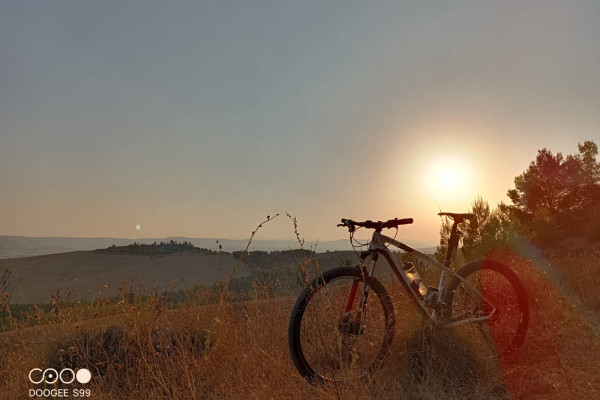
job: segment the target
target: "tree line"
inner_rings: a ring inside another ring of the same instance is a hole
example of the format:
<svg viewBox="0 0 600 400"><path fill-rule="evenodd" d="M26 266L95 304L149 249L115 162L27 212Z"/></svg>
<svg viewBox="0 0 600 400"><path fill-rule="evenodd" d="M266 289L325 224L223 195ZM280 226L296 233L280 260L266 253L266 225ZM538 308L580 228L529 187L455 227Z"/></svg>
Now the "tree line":
<svg viewBox="0 0 600 400"><path fill-rule="evenodd" d="M143 255L164 255L184 252L188 254L210 255L229 254L221 251L217 251L209 249L196 247L192 243L187 241L181 242L171 240L168 242L161 241L160 243L154 242L150 244L139 243L135 242L126 246L115 246L114 244L101 252L120 253Z"/></svg>

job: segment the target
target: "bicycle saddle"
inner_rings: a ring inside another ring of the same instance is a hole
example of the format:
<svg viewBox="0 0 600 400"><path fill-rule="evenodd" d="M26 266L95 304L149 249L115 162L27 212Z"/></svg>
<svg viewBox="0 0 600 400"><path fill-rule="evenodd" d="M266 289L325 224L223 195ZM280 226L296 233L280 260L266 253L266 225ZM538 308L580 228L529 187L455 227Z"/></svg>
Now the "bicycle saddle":
<svg viewBox="0 0 600 400"><path fill-rule="evenodd" d="M458 223L462 222L464 220L470 220L474 218L476 214L470 213L455 213L445 212L441 212L437 214L440 216L447 216L454 220Z"/></svg>

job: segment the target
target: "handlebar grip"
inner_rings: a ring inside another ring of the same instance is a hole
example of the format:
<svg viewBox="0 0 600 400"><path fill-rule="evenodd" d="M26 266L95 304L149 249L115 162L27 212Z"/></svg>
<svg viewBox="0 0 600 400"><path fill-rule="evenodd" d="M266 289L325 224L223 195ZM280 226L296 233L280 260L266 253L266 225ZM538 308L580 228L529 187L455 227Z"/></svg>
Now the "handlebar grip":
<svg viewBox="0 0 600 400"><path fill-rule="evenodd" d="M343 223L336 225L339 227L348 227L349 231L352 232L356 230L355 222L349 219L346 219L342 218L341 221Z"/></svg>
<svg viewBox="0 0 600 400"><path fill-rule="evenodd" d="M413 222L413 218L406 218L398 220L399 225L410 224L414 223Z"/></svg>

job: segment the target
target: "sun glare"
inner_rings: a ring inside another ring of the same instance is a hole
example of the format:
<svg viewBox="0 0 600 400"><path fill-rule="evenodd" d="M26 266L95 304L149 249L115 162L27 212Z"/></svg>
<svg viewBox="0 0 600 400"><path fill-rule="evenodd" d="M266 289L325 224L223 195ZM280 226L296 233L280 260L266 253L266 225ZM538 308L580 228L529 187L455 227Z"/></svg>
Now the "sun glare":
<svg viewBox="0 0 600 400"><path fill-rule="evenodd" d="M443 186L450 187L455 186L459 182L459 178L457 174L457 173L452 170L447 170L442 172L440 178L440 182Z"/></svg>
<svg viewBox="0 0 600 400"><path fill-rule="evenodd" d="M433 160L429 163L423 176L425 189L431 198L436 201L442 203L457 202L472 198L476 182L475 171L469 164L468 160L457 156L444 156Z"/></svg>

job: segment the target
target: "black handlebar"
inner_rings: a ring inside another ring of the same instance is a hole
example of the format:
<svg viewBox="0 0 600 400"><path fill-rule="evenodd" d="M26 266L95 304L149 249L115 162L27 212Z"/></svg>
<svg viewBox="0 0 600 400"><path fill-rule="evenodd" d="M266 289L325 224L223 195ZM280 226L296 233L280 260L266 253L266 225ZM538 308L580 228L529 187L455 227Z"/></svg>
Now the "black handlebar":
<svg viewBox="0 0 600 400"><path fill-rule="evenodd" d="M358 227L364 227L370 229L374 229L380 231L385 228L389 229L392 228L397 228L399 225L412 224L414 219L410 218L399 219L395 218L396 219L385 221L376 221L376 222L369 220L363 222L359 222L348 219L342 219L341 221L342 223L336 226L347 227L351 233Z"/></svg>

